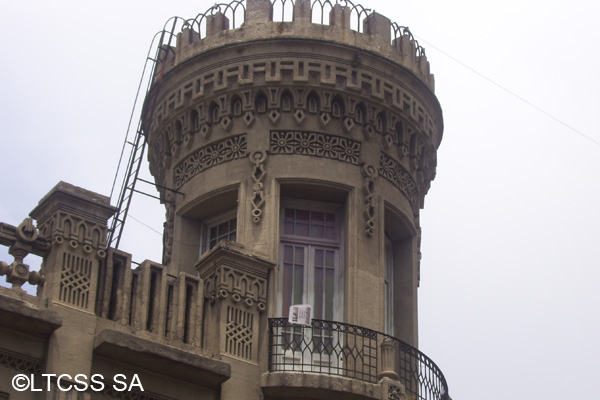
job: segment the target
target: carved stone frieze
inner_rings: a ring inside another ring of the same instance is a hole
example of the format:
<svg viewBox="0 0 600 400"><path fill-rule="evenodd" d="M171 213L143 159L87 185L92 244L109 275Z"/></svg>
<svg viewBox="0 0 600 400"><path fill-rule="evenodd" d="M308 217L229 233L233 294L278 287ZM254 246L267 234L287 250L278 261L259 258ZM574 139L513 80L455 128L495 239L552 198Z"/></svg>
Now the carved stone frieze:
<svg viewBox="0 0 600 400"><path fill-rule="evenodd" d="M249 306L255 306L261 312L266 309L267 289L267 276L260 276L254 271L243 269L221 264L206 276L202 276L205 282L205 296L212 300L230 298L235 303L241 303Z"/></svg>
<svg viewBox="0 0 600 400"><path fill-rule="evenodd" d="M4 349L0 349L0 364L12 369L23 372L28 373L34 374L38 374L42 373L43 361L39 360L16 353Z"/></svg>
<svg viewBox="0 0 600 400"><path fill-rule="evenodd" d="M179 188L191 178L207 169L220 164L247 156L247 145L246 134L242 134L227 138L200 148L189 155L176 165L174 169L174 178L175 188Z"/></svg>
<svg viewBox="0 0 600 400"><path fill-rule="evenodd" d="M321 157L345 162L358 165L361 153L361 146L360 142L347 138L323 133L296 131L271 131L270 142L270 150L271 154L294 154Z"/></svg>
<svg viewBox="0 0 600 400"><path fill-rule="evenodd" d="M416 183L408 171L394 159L384 153L380 153L380 163L378 171L380 175L392 183L407 197L414 209L416 209L418 205L419 194Z"/></svg>
<svg viewBox="0 0 600 400"><path fill-rule="evenodd" d="M316 54L311 54L310 62L294 57L284 57L271 67L269 79L269 84L281 83L288 76L292 75L294 83L299 85L299 65L303 64L307 67L306 72L315 79L313 83L328 86L333 76L340 83L340 87L346 87L366 96L372 96L373 87L381 87L381 92L379 98L384 100L391 109L395 109L416 124L420 124L429 137L437 131L437 125L420 99L391 76L374 76L372 71L357 71L349 68L345 61L334 62L329 60L315 58ZM159 126L162 121L168 120L172 113L179 111L180 107L172 107L171 99L183 97L181 93L192 90L191 96L195 99L210 98L214 93L216 79L220 76L227 77L229 87L246 87L250 83L258 84L264 81L266 72L263 65L270 64L269 59L256 58L233 65L229 64L216 66L208 69L199 76L194 76L183 82L178 82L177 86L167 93L157 105L154 114L154 119L150 122L152 131ZM303 109L302 103L305 99L297 99L293 107ZM249 75L248 82L242 78L247 74L241 73L246 70L253 72ZM305 117L303 113L295 117L301 121ZM308 86L309 82L301 84Z"/></svg>
<svg viewBox="0 0 600 400"><path fill-rule="evenodd" d="M266 311L268 274L273 264L250 253L241 245L234 242L222 241L202 257L196 266L205 285L204 296L212 303L218 300L230 299L234 305L254 307L260 312Z"/></svg>

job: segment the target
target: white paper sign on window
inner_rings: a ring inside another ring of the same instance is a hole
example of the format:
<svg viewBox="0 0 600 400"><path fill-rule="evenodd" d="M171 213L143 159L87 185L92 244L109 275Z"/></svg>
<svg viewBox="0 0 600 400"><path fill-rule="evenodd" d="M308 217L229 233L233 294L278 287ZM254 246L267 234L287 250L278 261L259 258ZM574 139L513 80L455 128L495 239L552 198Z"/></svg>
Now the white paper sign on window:
<svg viewBox="0 0 600 400"><path fill-rule="evenodd" d="M312 305L291 305L289 311L289 317L288 321L293 324L311 325L312 321Z"/></svg>

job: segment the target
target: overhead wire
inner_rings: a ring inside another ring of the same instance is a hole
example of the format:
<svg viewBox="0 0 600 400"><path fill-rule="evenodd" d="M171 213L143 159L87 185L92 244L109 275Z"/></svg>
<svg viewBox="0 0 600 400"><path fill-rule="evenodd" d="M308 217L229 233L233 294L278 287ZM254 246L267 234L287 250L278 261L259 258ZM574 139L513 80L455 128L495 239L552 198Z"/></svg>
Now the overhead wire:
<svg viewBox="0 0 600 400"><path fill-rule="evenodd" d="M487 81L533 108L543 114L596 145L600 146L600 142L589 136L538 106L497 82L466 64L423 38L416 36L420 42L427 44L428 47L434 49L445 56ZM147 227L161 236L163 234L152 227L130 215L130 217L139 223ZM176 241L179 244L187 246L195 246L195 245L183 243Z"/></svg>
<svg viewBox="0 0 600 400"><path fill-rule="evenodd" d="M466 64L434 45L427 41L421 37L417 37L419 41L427 44L428 47L434 49L470 71L496 86L516 98L567 128L600 147L600 142L570 125L541 108L514 92L500 84Z"/></svg>

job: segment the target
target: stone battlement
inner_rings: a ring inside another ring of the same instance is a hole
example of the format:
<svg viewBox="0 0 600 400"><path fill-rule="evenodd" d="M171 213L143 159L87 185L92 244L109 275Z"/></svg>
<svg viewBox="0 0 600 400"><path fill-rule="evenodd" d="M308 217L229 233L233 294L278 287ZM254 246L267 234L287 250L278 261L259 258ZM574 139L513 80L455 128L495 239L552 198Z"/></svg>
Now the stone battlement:
<svg viewBox="0 0 600 400"><path fill-rule="evenodd" d="M172 27L170 32L164 30L157 65L155 69L155 79L160 80L164 74L190 58L202 53L225 46L239 46L245 43L254 41L299 39L333 43L349 46L380 55L400 65L415 74L430 90L434 91L434 80L424 50L417 42L407 28L391 22L387 17L350 2L337 0L332 7L330 2L323 3L298 0L282 2L278 0L247 0L246 2L235 1L227 5L219 4L192 20L183 20L179 18L173 18L164 25ZM281 18L283 20L285 13L291 11L293 21L278 21L274 13L274 5L282 7ZM319 24L313 21L320 18ZM176 46L170 45L175 41Z"/></svg>

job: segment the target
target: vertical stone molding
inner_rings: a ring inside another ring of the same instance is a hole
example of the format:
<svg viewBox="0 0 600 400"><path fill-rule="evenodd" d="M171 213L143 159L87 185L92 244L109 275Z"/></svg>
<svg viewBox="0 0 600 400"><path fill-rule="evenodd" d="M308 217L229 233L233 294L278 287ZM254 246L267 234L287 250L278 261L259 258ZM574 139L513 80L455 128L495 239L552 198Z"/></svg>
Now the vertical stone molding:
<svg viewBox="0 0 600 400"><path fill-rule="evenodd" d="M377 169L371 165L365 165L362 170L363 176L364 210L364 215L366 219L365 226L365 232L368 237L374 236L375 230L375 210L374 187L374 181L378 174Z"/></svg>
<svg viewBox="0 0 600 400"><path fill-rule="evenodd" d="M264 185L263 181L266 174L264 166L266 158L266 153L262 151L257 151L252 154L251 158L254 168L252 175L253 185L253 195L251 199L253 223L260 223L262 216L262 209L265 202Z"/></svg>
<svg viewBox="0 0 600 400"><path fill-rule="evenodd" d="M46 278L43 287L43 296L54 302L64 304L94 313L99 266L106 256L107 232L107 220L117 210L110 205L108 197L62 182L60 182L42 199L30 215L38 221L40 234L52 243L45 258L42 271Z"/></svg>

